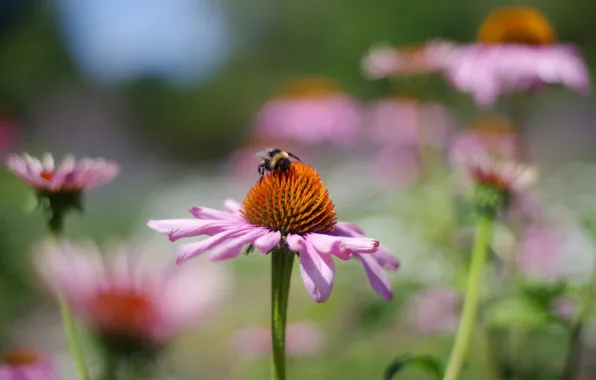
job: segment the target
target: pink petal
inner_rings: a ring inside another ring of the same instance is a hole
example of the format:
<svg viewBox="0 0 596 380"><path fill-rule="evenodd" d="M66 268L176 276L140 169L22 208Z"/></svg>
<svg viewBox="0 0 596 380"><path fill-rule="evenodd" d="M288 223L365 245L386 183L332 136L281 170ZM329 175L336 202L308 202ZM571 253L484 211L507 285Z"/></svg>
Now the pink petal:
<svg viewBox="0 0 596 380"><path fill-rule="evenodd" d="M242 205L236 201L231 199L228 199L224 201L224 206L229 209L232 213L236 215L240 215L240 212L242 208Z"/></svg>
<svg viewBox="0 0 596 380"><path fill-rule="evenodd" d="M227 229L231 224L227 222L210 220L184 219L168 219L164 220L149 220L147 224L149 227L160 233L168 235L169 240L172 242L182 238L204 235L214 235Z"/></svg>
<svg viewBox="0 0 596 380"><path fill-rule="evenodd" d="M247 229L229 229L212 236L202 241L184 244L181 244L178 250L176 262L179 265L186 261L199 255L213 248L228 239L240 236L246 233Z"/></svg>
<svg viewBox="0 0 596 380"><path fill-rule="evenodd" d="M354 254L359 258L362 263L371 286L375 291L378 294L383 298L388 301L392 299L392 291L391 286L382 268L377 261L372 255L364 255Z"/></svg>
<svg viewBox="0 0 596 380"><path fill-rule="evenodd" d="M306 236L305 239L310 242L318 252L328 254L333 254L343 260L349 260L351 253L371 253L376 251L379 246L379 242L373 239L362 237L348 237L334 236L322 234L311 233Z"/></svg>
<svg viewBox="0 0 596 380"><path fill-rule="evenodd" d="M294 235L288 235L287 240L288 244L292 250L299 253L300 257L300 263L302 279L308 292L315 301L320 303L326 301L329 297L333 288L335 269L334 263L331 256L327 254L321 254L317 252L312 244L300 236Z"/></svg>
<svg viewBox="0 0 596 380"><path fill-rule="evenodd" d="M241 252L243 246L250 243L254 243L258 237L263 236L263 231L260 227L256 227L250 232L245 233L244 235L232 240L227 241L218 246L212 250L209 256L209 261L220 261L229 259L237 257Z"/></svg>
<svg viewBox="0 0 596 380"><path fill-rule="evenodd" d="M268 232L264 235L255 240L254 245L259 251L265 254L268 253L276 247L279 243L281 239L281 234L278 230L274 232Z"/></svg>
<svg viewBox="0 0 596 380"><path fill-rule="evenodd" d="M227 211L222 211L215 209L204 207L192 207L189 211L195 218L202 219L222 220L226 220L235 219L237 216Z"/></svg>
<svg viewBox="0 0 596 380"><path fill-rule="evenodd" d="M372 254L372 256L382 268L389 270L395 271L399 268L400 264L399 260L394 256L386 249L381 246L377 251Z"/></svg>

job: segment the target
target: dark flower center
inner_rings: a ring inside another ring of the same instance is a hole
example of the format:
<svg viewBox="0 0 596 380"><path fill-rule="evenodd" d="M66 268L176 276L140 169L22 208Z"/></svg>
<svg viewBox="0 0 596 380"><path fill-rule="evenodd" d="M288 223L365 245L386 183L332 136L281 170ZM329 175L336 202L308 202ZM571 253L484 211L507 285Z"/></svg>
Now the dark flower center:
<svg viewBox="0 0 596 380"><path fill-rule="evenodd" d="M153 324L157 318L157 314L153 302L146 294L132 290L108 289L99 292L93 297L89 309L92 318L101 332L107 335L118 336L145 337L150 331Z"/></svg>
<svg viewBox="0 0 596 380"><path fill-rule="evenodd" d="M283 235L292 234L306 234L312 232L327 232L334 229L336 221L335 208L326 188L317 172L307 165L293 161L287 173L282 171L275 171L266 175L263 179L250 189L243 203L242 214L247 221L254 225L266 227L273 231L280 231Z"/></svg>
<svg viewBox="0 0 596 380"><path fill-rule="evenodd" d="M503 7L491 13L483 22L478 33L478 41L491 44L509 44L544 45L553 43L555 39L555 33L553 27L544 15L536 9L529 7Z"/></svg>
<svg viewBox="0 0 596 380"><path fill-rule="evenodd" d="M35 352L30 350L22 349L18 349L6 353L3 357L3 362L15 366L21 366L34 364L39 361L39 355Z"/></svg>

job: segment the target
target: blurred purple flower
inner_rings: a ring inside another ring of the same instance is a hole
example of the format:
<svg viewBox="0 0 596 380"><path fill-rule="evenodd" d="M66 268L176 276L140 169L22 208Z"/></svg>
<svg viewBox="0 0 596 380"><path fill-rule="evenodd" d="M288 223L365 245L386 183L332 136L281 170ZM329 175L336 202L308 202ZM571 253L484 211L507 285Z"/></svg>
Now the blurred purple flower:
<svg viewBox="0 0 596 380"><path fill-rule="evenodd" d="M0 358L0 380L58 380L59 377L55 363L50 358L40 355L33 351L19 349L21 350L14 350L4 354Z"/></svg>
<svg viewBox="0 0 596 380"><path fill-rule="evenodd" d="M420 152L417 147L406 147L396 148L392 146L387 146L380 148L377 157L377 161L376 165L380 178L395 182L399 188L403 188L413 183L420 175L421 163Z"/></svg>
<svg viewBox="0 0 596 380"><path fill-rule="evenodd" d="M371 137L373 143L383 146L417 146L421 144L425 144L440 148L444 147L450 134L455 127L447 109L439 103L431 102L427 103L408 98L395 98L386 98L375 101L367 108L365 115L366 135Z"/></svg>
<svg viewBox="0 0 596 380"><path fill-rule="evenodd" d="M467 157L472 157L480 155L489 155L502 158L513 159L516 157L518 149L518 136L513 130L510 124L506 119L499 117L491 117L489 118L483 118L475 122L472 126L457 133L454 137L451 143L448 154L450 162L455 165L459 165L466 161Z"/></svg>
<svg viewBox="0 0 596 380"><path fill-rule="evenodd" d="M335 266L332 256L344 260L355 259L361 261L372 288L386 300L392 299L392 288L383 270L397 270L400 262L381 246L378 241L364 236L363 232L358 226L347 223L336 223L335 209L318 173L305 164L294 162L287 173L277 172L268 174L251 188L242 205L228 200L225 205L232 211L223 211L202 207L194 207L189 210L195 219L150 220L147 225L158 232L167 235L171 242L183 238L206 235L210 237L205 240L180 245L176 262L180 264L210 250L209 260L218 261L239 257L245 245L251 245L265 255L283 244L300 257L300 270L306 289L316 302L325 302L331 294L335 276Z"/></svg>
<svg viewBox="0 0 596 380"><path fill-rule="evenodd" d="M287 355L291 357L309 356L317 353L320 349L323 343L323 337L315 326L309 323L303 322L298 323L288 323L286 333L286 345ZM258 358L266 356L271 353L271 332L270 328L264 327L253 327L240 330L233 337L233 346L238 356L244 357L250 359Z"/></svg>
<svg viewBox="0 0 596 380"><path fill-rule="evenodd" d="M70 49L76 62L87 75L99 81L116 82L131 79L139 75L154 74L176 81L203 80L209 77L213 72L227 58L229 47L229 31L225 14L220 1L196 0L57 0L59 19Z"/></svg>
<svg viewBox="0 0 596 380"><path fill-rule="evenodd" d="M262 140L285 140L309 144L328 142L339 144L352 144L357 142L360 137L361 131L362 117L359 105L356 101L341 91L329 80L322 78L307 78L291 84L285 92L267 102L259 111L256 117L255 126L256 139Z"/></svg>
<svg viewBox="0 0 596 380"><path fill-rule="evenodd" d="M45 154L41 160L33 157L25 153L21 156L13 154L7 158L7 165L15 174L38 190L53 192L76 190L88 190L100 185L110 182L116 177L119 171L119 167L116 163L104 160L103 158L92 159L88 158L83 158L77 162L72 155L65 156L62 162L59 166L55 165L53 156L50 154Z"/></svg>
<svg viewBox="0 0 596 380"><path fill-rule="evenodd" d="M567 297L563 296L558 298L552 303L551 308L552 312L556 315L564 320L568 321L572 321L575 316L577 312L577 306L575 302L571 299Z"/></svg>
<svg viewBox="0 0 596 380"><path fill-rule="evenodd" d="M459 318L461 303L461 298L459 294L452 290L440 289L426 289L414 295L410 301L408 308L408 315L410 323L419 331L425 333L449 333L454 332L457 328Z"/></svg>
<svg viewBox="0 0 596 380"><path fill-rule="evenodd" d="M451 58L456 45L447 41L434 40L423 45L411 46L397 48L390 46L380 46L372 48L362 61L362 69L366 77L370 79L378 79L393 76L422 75L437 72L442 70Z"/></svg>
<svg viewBox="0 0 596 380"><path fill-rule="evenodd" d="M583 59L572 45L554 43L554 30L544 15L535 9L528 7L502 7L491 13L484 21L479 32L478 43L460 46L455 50L445 69L447 77L454 87L463 92L471 94L479 105L487 106L495 102L500 96L529 91L540 87L544 84L562 84L579 93L587 94L590 86L588 69Z"/></svg>
<svg viewBox="0 0 596 380"><path fill-rule="evenodd" d="M181 268L160 263L125 246L116 246L110 251L109 261L104 260L97 247L90 245L75 245L66 241L55 244L47 243L38 248L37 266L43 280L51 287L65 294L73 310L82 315L92 329L104 339L124 339L153 345L163 343L168 339L213 312L228 293L229 281L223 269L190 266Z"/></svg>
<svg viewBox="0 0 596 380"><path fill-rule="evenodd" d="M518 250L518 266L525 275L539 279L555 279L562 275L562 256L564 255L565 243L565 237L563 231L554 227L546 227L535 225L531 225L526 227L521 238Z"/></svg>

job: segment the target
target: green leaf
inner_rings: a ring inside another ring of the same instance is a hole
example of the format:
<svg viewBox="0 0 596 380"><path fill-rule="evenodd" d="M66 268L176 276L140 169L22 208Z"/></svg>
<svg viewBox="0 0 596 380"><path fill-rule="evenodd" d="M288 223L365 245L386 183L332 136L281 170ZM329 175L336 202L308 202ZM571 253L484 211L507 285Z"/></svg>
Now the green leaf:
<svg viewBox="0 0 596 380"><path fill-rule="evenodd" d="M552 321L549 309L542 304L534 301L530 298L521 296L518 297L500 300L492 304L487 311L487 320L490 325L494 327L510 327L539 328L545 326Z"/></svg>
<svg viewBox="0 0 596 380"><path fill-rule="evenodd" d="M441 380L443 376L443 367L439 359L430 355L417 355L405 354L394 359L386 369L383 379L386 380L391 380L402 370L406 367L417 367L425 372L434 376L437 380Z"/></svg>

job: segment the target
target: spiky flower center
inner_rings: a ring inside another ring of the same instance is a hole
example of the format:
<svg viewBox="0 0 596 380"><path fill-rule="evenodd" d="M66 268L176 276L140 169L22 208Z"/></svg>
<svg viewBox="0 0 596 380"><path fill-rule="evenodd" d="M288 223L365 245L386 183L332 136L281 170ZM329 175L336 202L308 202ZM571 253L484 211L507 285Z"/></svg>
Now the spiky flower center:
<svg viewBox="0 0 596 380"><path fill-rule="evenodd" d="M490 170L486 170L479 168L474 168L472 172L473 176L478 184L504 191L510 190L511 185L510 181L506 179L502 176L495 172Z"/></svg>
<svg viewBox="0 0 596 380"><path fill-rule="evenodd" d="M319 77L308 77L295 82L290 83L281 94L282 97L299 98L314 98L331 96L340 93L339 89L330 79Z"/></svg>
<svg viewBox="0 0 596 380"><path fill-rule="evenodd" d="M280 231L283 235L292 234L305 234L313 232L328 232L334 229L336 221L336 214L334 206L326 188L317 172L307 165L293 161L287 173L283 171L275 171L264 176L262 180L250 189L242 205L242 215L249 222L254 225L266 227L273 231Z"/></svg>
<svg viewBox="0 0 596 380"><path fill-rule="evenodd" d="M544 45L553 43L555 39L555 34L554 29L548 20L542 13L535 9L530 7L504 7L498 9L490 14L483 22L478 33L478 41L491 44L512 44L514 43L532 45Z"/></svg>
<svg viewBox="0 0 596 380"><path fill-rule="evenodd" d="M144 336L150 329L157 316L153 302L146 294L132 289L107 289L98 292L93 298L90 305L90 314L101 332L108 335L127 336Z"/></svg>
<svg viewBox="0 0 596 380"><path fill-rule="evenodd" d="M8 364L15 366L21 366L34 364L38 362L40 357L36 352L30 350L22 349L18 349L9 352L4 355L2 361Z"/></svg>
<svg viewBox="0 0 596 380"><path fill-rule="evenodd" d="M53 178L55 173L54 172L54 171L45 170L40 173L40 177L49 181L51 181Z"/></svg>

